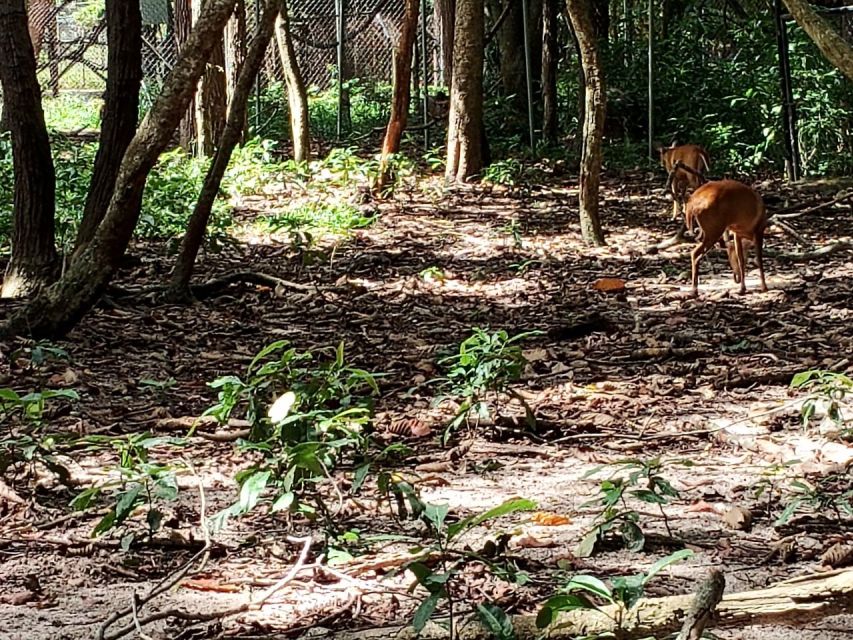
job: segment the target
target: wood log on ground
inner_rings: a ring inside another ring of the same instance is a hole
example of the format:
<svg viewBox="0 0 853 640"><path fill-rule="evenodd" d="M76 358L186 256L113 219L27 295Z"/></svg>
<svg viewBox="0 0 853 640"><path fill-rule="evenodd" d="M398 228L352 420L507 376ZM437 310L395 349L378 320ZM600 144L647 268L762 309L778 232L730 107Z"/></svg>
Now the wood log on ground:
<svg viewBox="0 0 853 640"><path fill-rule="evenodd" d="M818 574L812 574L779 583L765 589L727 594L716 607L715 629L772 624L795 626L836 614L853 612L853 569ZM629 611L614 605L604 607L599 611L575 611L561 614L557 622L543 636L552 639L569 639L579 636L609 633L622 640L652 636L657 637L679 630L694 599L693 594L642 599ZM398 626L336 633L315 628L310 633L311 640L322 638L328 640L442 640L449 637L445 621L431 621L419 635L411 626ZM489 630L472 617L459 620L456 636L459 640L485 640L491 637ZM531 639L543 634L535 625L535 615L519 615L512 618L517 639Z"/></svg>

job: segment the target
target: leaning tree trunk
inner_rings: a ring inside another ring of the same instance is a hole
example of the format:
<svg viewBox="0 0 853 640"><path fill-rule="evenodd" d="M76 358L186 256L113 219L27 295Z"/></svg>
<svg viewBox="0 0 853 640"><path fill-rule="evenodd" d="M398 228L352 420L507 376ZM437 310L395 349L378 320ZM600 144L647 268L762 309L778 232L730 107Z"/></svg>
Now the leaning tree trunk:
<svg viewBox="0 0 853 640"><path fill-rule="evenodd" d="M543 111L543 137L545 141L552 144L557 141L558 131L557 76L557 66L559 53L557 38L557 0L544 0L542 21L543 25L542 38L541 87Z"/></svg>
<svg viewBox="0 0 853 640"><path fill-rule="evenodd" d="M124 157L109 208L91 243L71 265L60 281L42 292L12 316L0 330L0 334L27 334L40 337L54 337L66 334L95 303L117 268L130 240L140 214L140 208L133 208L132 199L165 149L188 106L214 46L221 41L223 28L234 7L235 0L207 0L198 19L160 93L132 141Z"/></svg>
<svg viewBox="0 0 853 640"><path fill-rule="evenodd" d="M586 243L598 246L605 244L599 217L599 189L602 160L602 141L605 112L606 108L604 82L597 43L587 0L567 0L566 8L579 44L581 63L585 78L585 100L582 149L581 153L579 211L582 236Z"/></svg>
<svg viewBox="0 0 853 640"><path fill-rule="evenodd" d="M454 37L454 68L451 87L446 170L446 180L451 181L465 181L480 172L484 166L483 147L483 69L484 47L484 0L457 0Z"/></svg>
<svg viewBox="0 0 853 640"><path fill-rule="evenodd" d="M277 17L284 4L281 0L267 0L263 14L248 49L245 61L238 76L225 127L217 151L206 175L204 183L189 223L172 276L167 298L177 301L184 301L192 299L189 285L197 255L200 248L216 197L233 151L241 137L246 116L248 100L269 43L273 36Z"/></svg>
<svg viewBox="0 0 853 640"><path fill-rule="evenodd" d="M282 0L278 19L276 23L276 39L287 88L289 112L293 147L293 157L296 162L307 162L311 160L310 139L309 114L306 88L298 65L290 27L288 8L286 0Z"/></svg>
<svg viewBox="0 0 853 640"><path fill-rule="evenodd" d="M454 36L456 5L456 0L434 0L434 20L438 34L439 48L439 58L441 74L441 80L445 86L450 87L452 82L453 62Z"/></svg>
<svg viewBox="0 0 853 640"><path fill-rule="evenodd" d="M791 14L800 26L816 44L826 59L843 73L848 79L853 80L853 48L822 18L811 8L807 0L783 0Z"/></svg>
<svg viewBox="0 0 853 640"><path fill-rule="evenodd" d="M9 0L0 4L0 82L3 92L7 123L11 132L13 150L14 188L14 210L11 258L6 270L0 297L19 297L31 294L55 280L58 269L58 256L55 246L55 175L50 146L41 103L41 93L37 77L36 62L28 28L26 5L25 0Z"/></svg>
<svg viewBox="0 0 853 640"><path fill-rule="evenodd" d="M142 45L140 5L136 2L107 2L105 6L108 36L108 68L106 92L99 146L95 160L92 178L75 244L75 254L79 254L82 249L93 237L108 208L122 160L136 130L138 117L140 88L142 77ZM141 202L142 192L140 188L136 198Z"/></svg>
<svg viewBox="0 0 853 640"><path fill-rule="evenodd" d="M391 179L391 170L388 157L399 152L403 132L406 128L411 94L411 77L413 50L417 32L420 0L405 0L405 13L393 59L392 101L389 119L382 148L379 175L375 188L381 194Z"/></svg>

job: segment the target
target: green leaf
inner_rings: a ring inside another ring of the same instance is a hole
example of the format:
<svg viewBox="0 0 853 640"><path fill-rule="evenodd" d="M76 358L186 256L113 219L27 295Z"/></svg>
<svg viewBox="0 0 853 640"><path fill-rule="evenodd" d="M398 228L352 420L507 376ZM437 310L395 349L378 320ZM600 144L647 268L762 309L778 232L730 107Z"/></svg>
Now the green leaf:
<svg viewBox="0 0 853 640"><path fill-rule="evenodd" d="M574 575L564 588L565 591L584 591L593 594L613 603L614 601L611 591L601 580L593 576L583 575Z"/></svg>
<svg viewBox="0 0 853 640"><path fill-rule="evenodd" d="M95 537L111 529L115 525L116 513L114 509L112 509L100 520L93 530L92 536Z"/></svg>
<svg viewBox="0 0 853 640"><path fill-rule="evenodd" d="M430 594L428 598L422 602L416 611L413 617L413 627L416 633L420 633L426 625L444 594L443 592Z"/></svg>
<svg viewBox="0 0 853 640"><path fill-rule="evenodd" d="M247 478L242 484L240 493L239 502L240 511L244 513L249 511L254 508L266 486L271 474L270 471L258 471Z"/></svg>
<svg viewBox="0 0 853 640"><path fill-rule="evenodd" d="M479 604L477 607L478 616L485 627L489 630L491 637L500 640L514 640L515 636L513 624L511 619L503 610L496 606L491 604Z"/></svg>
<svg viewBox="0 0 853 640"><path fill-rule="evenodd" d="M686 549L682 549L656 561L650 568L647 573L644 582L647 582L662 570L670 566L693 556L694 555L693 551Z"/></svg>
<svg viewBox="0 0 853 640"><path fill-rule="evenodd" d="M594 554L596 543L598 542L600 529L596 527L585 535L579 544L576 550L576 555L581 558L586 558L590 557Z"/></svg>
<svg viewBox="0 0 853 640"><path fill-rule="evenodd" d="M581 595L571 594L561 594L550 597L544 604L537 615L536 622L537 628L543 629L555 622L560 612L564 612L581 609L579 610L598 609L590 601Z"/></svg>
<svg viewBox="0 0 853 640"><path fill-rule="evenodd" d="M143 488L142 484L137 483L133 485L124 492L120 494L115 509L116 514L115 521L115 526L124 521L132 512L136 505L140 494Z"/></svg>
<svg viewBox="0 0 853 640"><path fill-rule="evenodd" d="M295 500L295 494L290 491L283 493L275 500L270 509L271 513L275 513L281 511L285 511L290 509Z"/></svg>
<svg viewBox="0 0 853 640"><path fill-rule="evenodd" d="M422 517L430 524L431 524L436 531L441 532L444 522L449 511L449 505L445 504L438 504L425 503Z"/></svg>
<svg viewBox="0 0 853 640"><path fill-rule="evenodd" d="M630 608L643 596L645 575L641 574L623 577L617 577L612 580L614 596L625 605L626 608Z"/></svg>
<svg viewBox="0 0 853 640"><path fill-rule="evenodd" d="M530 511L537 508L536 503L530 500L519 498L513 498L489 510L478 515L466 518L457 523L449 526L447 531L448 539L451 540L464 530L478 525L490 520L512 513L523 511Z"/></svg>

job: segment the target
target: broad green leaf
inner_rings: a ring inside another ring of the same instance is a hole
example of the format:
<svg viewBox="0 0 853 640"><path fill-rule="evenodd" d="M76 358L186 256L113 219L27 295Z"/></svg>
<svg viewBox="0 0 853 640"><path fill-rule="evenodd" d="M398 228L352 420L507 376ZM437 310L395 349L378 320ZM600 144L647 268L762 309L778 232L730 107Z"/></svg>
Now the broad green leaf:
<svg viewBox="0 0 853 640"><path fill-rule="evenodd" d="M581 558L586 558L590 557L594 554L596 543L598 542L600 529L596 527L585 535L579 544L576 550L576 555Z"/></svg>
<svg viewBox="0 0 853 640"><path fill-rule="evenodd" d="M247 478L242 484L240 493L239 502L240 510L244 513L249 511L254 508L266 486L271 474L270 471L258 471Z"/></svg>
<svg viewBox="0 0 853 640"><path fill-rule="evenodd" d="M538 613L536 620L536 626L542 630L555 622L560 612L564 612L581 609L598 609L589 600L580 595L572 594L562 594L553 596L546 601Z"/></svg>
<svg viewBox="0 0 853 640"><path fill-rule="evenodd" d="M135 507L140 494L143 488L142 484L137 483L130 486L127 490L120 494L115 509L116 513L115 524L118 525L128 517Z"/></svg>
<svg viewBox="0 0 853 640"><path fill-rule="evenodd" d="M421 604L416 611L413 617L413 627L416 633L420 633L424 628L432 615L440 600L444 596L443 592L430 594Z"/></svg>
<svg viewBox="0 0 853 640"><path fill-rule="evenodd" d="M275 500L270 509L272 513L289 510L295 500L295 493L288 491L283 493Z"/></svg>
<svg viewBox="0 0 853 640"><path fill-rule="evenodd" d="M569 592L572 591L584 591L598 596L610 602L614 602L610 589L599 579L593 576L581 574L572 577L570 581L565 585L564 590Z"/></svg>
<svg viewBox="0 0 853 640"><path fill-rule="evenodd" d="M670 566L693 556L694 555L693 551L686 549L681 549L665 557L660 559L654 563L646 574L645 582L647 582L662 570Z"/></svg>
<svg viewBox="0 0 853 640"><path fill-rule="evenodd" d="M500 640L514 640L515 636L513 624L511 619L503 610L496 606L491 604L479 604L477 607L478 616L485 627L489 630L491 637Z"/></svg>
<svg viewBox="0 0 853 640"><path fill-rule="evenodd" d="M530 500L519 498L513 498L489 510L478 515L469 517L464 519L459 522L449 526L447 531L448 539L451 540L464 530L478 525L490 520L512 513L523 511L530 511L537 508L536 503Z"/></svg>

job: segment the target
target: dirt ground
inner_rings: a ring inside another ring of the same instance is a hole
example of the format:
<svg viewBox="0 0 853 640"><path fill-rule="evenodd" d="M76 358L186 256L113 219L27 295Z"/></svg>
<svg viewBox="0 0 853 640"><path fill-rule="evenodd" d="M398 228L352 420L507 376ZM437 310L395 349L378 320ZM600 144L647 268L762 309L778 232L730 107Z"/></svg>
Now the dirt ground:
<svg viewBox="0 0 853 640"><path fill-rule="evenodd" d="M4 385L21 390L64 387L76 389L81 399L50 415L50 425L72 433L110 435L146 431L177 436L216 399L207 383L224 374L240 374L260 347L283 337L302 350L345 343L348 356L360 367L384 374L376 429L386 442L405 442L414 449L398 470L417 479L425 501L449 503L454 514L469 516L518 495L536 501L538 514L558 514L565 524L519 513L470 531L459 544L479 549L488 535L510 533L508 553L532 579L524 586L506 583L471 564L454 587L459 610L491 600L512 614L531 613L574 572L607 578L634 574L681 546L696 554L660 574L648 586L650 596L692 593L712 566L725 572L728 593L758 588L821 569L820 555L833 543L853 541L853 520L804 509L782 528L772 524L785 504L777 465L794 461L785 473L798 476L842 470L853 461L853 450L818 427L802 428L797 394L787 388L793 375L811 367L853 372L853 266L850 249L801 261L794 255L805 250L774 226L767 240L768 293L758 293L756 270L749 271L747 296L739 296L721 251L702 262L699 298L689 297L689 243L650 253L647 249L676 230L657 175L606 176L601 210L609 245L593 249L580 244L576 183L557 175L527 193L478 187L444 194L437 179L376 208L377 222L310 256L289 241L247 236L222 252L201 256L200 279L249 269L313 287L308 290L237 284L216 297L185 307L113 295L58 345L71 356L34 367L13 353L28 343L2 344ZM234 474L247 463L232 443L195 435L177 458L191 461L194 472L181 475L181 499L170 508L164 534L121 551L120 538L136 521L112 535L90 539L97 515L69 511L70 493L41 469L35 493L29 467L6 481L27 505L0 504L0 639L90 639L102 622L187 562L201 548L199 481L207 516L235 501ZM212 614L203 622L172 618L145 628L151 638L292 638L314 627L342 630L408 623L425 594L400 567L412 545L377 541L351 562L329 569L318 557L325 540L308 522L254 512L217 535L204 569L155 599L145 612L175 609ZM538 417L535 433L525 429L518 404L507 403L502 421L466 431L454 458L437 443L449 415L448 407L434 407L430 388L409 389L439 374L436 361L469 335L474 326L544 332L524 342L529 365L518 388ZM650 505L637 506L648 541L642 553L613 549L582 559L574 551L597 513L587 505L610 470L586 477L596 467L631 458L663 460L662 473L680 493L662 515ZM342 531L423 536L417 524L397 521L369 483L358 497L342 496L337 517ZM795 627L747 627L717 632L721 638L784 640L852 638L853 614L817 620ZM853 216L849 202L787 221L814 248L852 239ZM164 244L137 245L117 284L162 283L172 264ZM773 208L833 198L838 184L811 184L792 189L770 182L759 184ZM220 618L217 613L246 603L287 574L297 561L305 535L314 535L301 571L261 609ZM116 456L102 451L75 456L75 477L103 480ZM239 214L247 219L293 194L243 201ZM751 529L733 527L724 515L734 506L750 511ZM601 277L625 279L625 292L600 292L593 284ZM779 541L796 542L793 553L780 559ZM756 495L765 480L780 490ZM139 380L169 380L173 385L142 385Z"/></svg>

